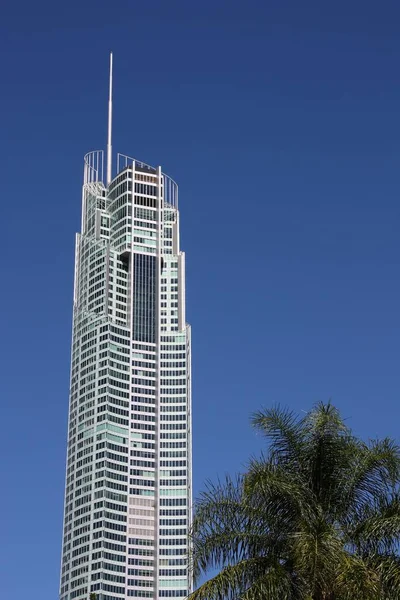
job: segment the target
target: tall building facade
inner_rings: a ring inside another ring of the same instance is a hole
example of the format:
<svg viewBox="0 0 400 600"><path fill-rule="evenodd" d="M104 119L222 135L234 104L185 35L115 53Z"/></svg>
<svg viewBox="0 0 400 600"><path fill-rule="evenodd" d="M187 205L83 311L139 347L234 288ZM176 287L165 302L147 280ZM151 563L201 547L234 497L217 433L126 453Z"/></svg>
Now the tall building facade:
<svg viewBox="0 0 400 600"><path fill-rule="evenodd" d="M127 156L117 154L117 172L114 178L104 177L104 152L96 151L85 156L82 204L82 228L76 239L72 352L63 541L60 592L60 600L88 600L91 593L95 593L98 600L120 600L130 598L184 598L192 590L188 566L188 531L191 519L191 347L190 328L185 319L185 255L180 249L179 231L178 186L159 168L154 168Z"/></svg>

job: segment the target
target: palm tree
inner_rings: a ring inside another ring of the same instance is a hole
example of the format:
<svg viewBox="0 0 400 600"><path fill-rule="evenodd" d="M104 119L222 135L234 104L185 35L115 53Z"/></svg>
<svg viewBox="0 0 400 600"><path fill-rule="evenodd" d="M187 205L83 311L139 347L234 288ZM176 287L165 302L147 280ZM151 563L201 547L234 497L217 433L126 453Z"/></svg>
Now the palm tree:
<svg viewBox="0 0 400 600"><path fill-rule="evenodd" d="M266 436L268 443L266 454L259 459L252 459L245 474L208 486L197 502L192 531L192 570L196 582L211 572L218 572L191 594L190 600L396 600L400 597L400 559L399 555L400 515L400 448L390 438L366 443L353 435L333 405L320 403L302 418L278 407L260 411L253 416L251 424Z"/></svg>

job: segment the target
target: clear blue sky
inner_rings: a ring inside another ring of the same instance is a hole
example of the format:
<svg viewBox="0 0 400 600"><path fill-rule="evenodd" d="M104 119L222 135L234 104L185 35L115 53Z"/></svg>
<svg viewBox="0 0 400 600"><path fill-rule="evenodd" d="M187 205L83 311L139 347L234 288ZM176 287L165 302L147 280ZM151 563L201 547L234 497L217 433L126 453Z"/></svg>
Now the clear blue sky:
<svg viewBox="0 0 400 600"><path fill-rule="evenodd" d="M0 582L4 599L54 600L57 596L61 541L72 303L74 236L80 225L80 202L84 152L105 147L108 52L113 49L115 60L115 149L162 168L179 182L183 248L187 253L187 315L193 327L194 480L197 493L206 479L239 469L262 444L248 426L250 411L278 402L298 411L308 409L316 400L332 398L362 436L399 436L400 179L400 6L398 1L229 0L126 2L3 1L0 19L1 82L0 103L1 237L1 407Z"/></svg>

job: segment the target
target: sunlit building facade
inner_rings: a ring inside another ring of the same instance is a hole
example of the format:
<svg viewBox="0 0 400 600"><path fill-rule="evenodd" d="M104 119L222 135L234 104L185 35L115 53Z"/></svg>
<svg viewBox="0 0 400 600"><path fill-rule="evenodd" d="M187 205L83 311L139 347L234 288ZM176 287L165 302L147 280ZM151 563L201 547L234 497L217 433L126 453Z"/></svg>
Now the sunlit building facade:
<svg viewBox="0 0 400 600"><path fill-rule="evenodd" d="M88 600L91 593L96 593L98 600L120 600L130 598L185 598L191 590L191 583L187 568L188 538L191 516L191 337L185 314L185 254L180 250L177 184L161 170L124 155L117 155L116 176L104 177L104 155L99 151L85 156L81 231L76 238L72 349L64 525L60 591L60 600Z"/></svg>

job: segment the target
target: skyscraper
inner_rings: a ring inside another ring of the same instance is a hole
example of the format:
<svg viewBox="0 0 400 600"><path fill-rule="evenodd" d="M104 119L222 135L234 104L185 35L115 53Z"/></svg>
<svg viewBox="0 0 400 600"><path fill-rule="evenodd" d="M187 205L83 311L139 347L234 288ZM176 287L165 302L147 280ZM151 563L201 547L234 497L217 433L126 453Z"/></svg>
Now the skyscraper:
<svg viewBox="0 0 400 600"><path fill-rule="evenodd" d="M111 170L112 60L111 54L108 144L106 162L102 150L85 155L81 231L76 237L72 348L67 460L60 600L87 600L92 592L101 600L140 598L183 598L189 593L191 585L187 567L188 540L187 534L191 518L191 351L190 328L185 319L185 255L180 249L179 232L178 187L162 170L121 154L116 155L117 168L114 177Z"/></svg>

